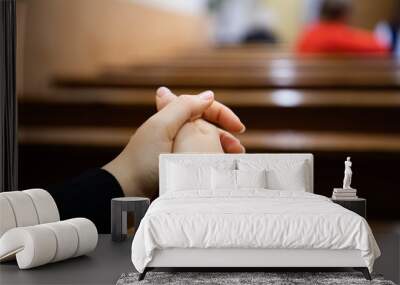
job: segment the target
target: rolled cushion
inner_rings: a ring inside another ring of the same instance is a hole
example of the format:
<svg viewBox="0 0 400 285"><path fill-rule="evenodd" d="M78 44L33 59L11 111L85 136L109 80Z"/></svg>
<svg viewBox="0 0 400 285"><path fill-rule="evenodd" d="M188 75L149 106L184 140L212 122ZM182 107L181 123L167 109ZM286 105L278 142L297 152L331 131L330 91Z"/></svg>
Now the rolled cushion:
<svg viewBox="0 0 400 285"><path fill-rule="evenodd" d="M78 234L74 227L70 223L64 222L58 222L43 224L43 226L48 228L52 230L56 237L57 246L55 255L51 262L55 262L73 257L78 249L78 241L79 239Z"/></svg>
<svg viewBox="0 0 400 285"><path fill-rule="evenodd" d="M0 261L8 260L16 256L17 262L20 269L26 269L36 267L47 263L54 262L86 254L95 249L98 239L97 230L94 224L90 220L83 218L77 218L68 220L57 222L26 227L19 227L8 230L0 239Z"/></svg>
<svg viewBox="0 0 400 285"><path fill-rule="evenodd" d="M0 195L6 198L9 202L15 216L16 224L17 227L22 227L36 225L39 223L38 215L36 209L32 200L29 195L21 191L13 191L9 192L2 192Z"/></svg>
<svg viewBox="0 0 400 285"><path fill-rule="evenodd" d="M8 230L15 227L31 226L33 225L53 222L61 220L60 218L57 206L51 195L46 191L42 189L28 189L30 190L4 192L0 193L0 237Z"/></svg>
<svg viewBox="0 0 400 285"><path fill-rule="evenodd" d="M90 220L83 218L75 218L63 221L74 226L78 234L78 246L77 250L74 255L74 257L82 255L94 250L97 245L98 239L98 234L96 226Z"/></svg>
<svg viewBox="0 0 400 285"><path fill-rule="evenodd" d="M42 189L29 189L22 192L29 195L33 202L38 216L39 224L55 222L60 220L60 218L57 206L54 200L50 194L46 191Z"/></svg>
<svg viewBox="0 0 400 285"><path fill-rule="evenodd" d="M16 255L17 262L20 269L26 269L39 266L51 262L55 255L57 246L56 237L51 229L39 225L34 226L24 227L17 227L6 232L0 239L0 260L9 259L14 255Z"/></svg>
<svg viewBox="0 0 400 285"><path fill-rule="evenodd" d="M8 199L3 196L0 193L0 237L7 231L10 229L14 228L17 226L15 217L13 211L13 210Z"/></svg>

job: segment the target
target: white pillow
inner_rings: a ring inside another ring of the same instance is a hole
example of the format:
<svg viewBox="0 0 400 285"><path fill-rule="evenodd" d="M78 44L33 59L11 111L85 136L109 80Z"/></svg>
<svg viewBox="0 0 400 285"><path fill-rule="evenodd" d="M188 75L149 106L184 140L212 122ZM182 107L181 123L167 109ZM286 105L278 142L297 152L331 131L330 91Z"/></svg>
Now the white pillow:
<svg viewBox="0 0 400 285"><path fill-rule="evenodd" d="M264 168L263 170L236 170L237 182L237 187L240 188L267 188L267 172Z"/></svg>
<svg viewBox="0 0 400 285"><path fill-rule="evenodd" d="M183 165L172 163L171 162L168 166L167 189L170 191L200 190L207 190L211 189L211 167L204 167L190 166L190 167Z"/></svg>
<svg viewBox="0 0 400 285"><path fill-rule="evenodd" d="M302 160L280 159L273 159L265 160L258 159L250 160L238 160L238 169L243 170L259 170L266 169L267 187L265 188L276 190L305 191L309 187L309 183L308 179L309 175L307 166L306 161Z"/></svg>
<svg viewBox="0 0 400 285"><path fill-rule="evenodd" d="M236 183L236 170L224 169L220 169L212 168L212 177L211 182L212 180L212 189L215 190L221 189L230 190L234 190L237 188Z"/></svg>
<svg viewBox="0 0 400 285"><path fill-rule="evenodd" d="M172 160L168 160L167 159L166 164L167 169L171 164L180 165L190 168L197 167L212 167L218 169L237 169L236 164L236 159L224 159L220 158L216 159L213 159L209 157L204 157L200 154L193 154L192 158L190 155L186 155L181 158L175 158Z"/></svg>

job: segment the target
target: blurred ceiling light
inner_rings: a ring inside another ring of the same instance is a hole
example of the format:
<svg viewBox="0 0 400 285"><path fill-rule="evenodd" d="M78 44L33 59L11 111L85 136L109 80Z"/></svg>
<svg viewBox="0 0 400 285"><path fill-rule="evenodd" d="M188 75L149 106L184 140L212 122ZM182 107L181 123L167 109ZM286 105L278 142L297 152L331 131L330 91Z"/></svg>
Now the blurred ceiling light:
<svg viewBox="0 0 400 285"><path fill-rule="evenodd" d="M279 90L272 93L272 100L276 105L284 107L295 107L299 105L302 101L302 96L297 91L291 90Z"/></svg>

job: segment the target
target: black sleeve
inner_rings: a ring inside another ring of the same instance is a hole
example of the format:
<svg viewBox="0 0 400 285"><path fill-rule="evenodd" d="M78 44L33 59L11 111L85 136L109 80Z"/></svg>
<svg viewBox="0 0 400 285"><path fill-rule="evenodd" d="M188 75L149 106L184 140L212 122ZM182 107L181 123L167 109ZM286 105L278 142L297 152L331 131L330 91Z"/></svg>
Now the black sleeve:
<svg viewBox="0 0 400 285"><path fill-rule="evenodd" d="M110 227L111 199L117 197L123 197L124 195L121 187L113 175L102 169L92 169L73 179L63 184L50 187L46 189L54 198L60 213L61 220L78 217L84 217L90 219L96 226L99 233L110 233Z"/></svg>

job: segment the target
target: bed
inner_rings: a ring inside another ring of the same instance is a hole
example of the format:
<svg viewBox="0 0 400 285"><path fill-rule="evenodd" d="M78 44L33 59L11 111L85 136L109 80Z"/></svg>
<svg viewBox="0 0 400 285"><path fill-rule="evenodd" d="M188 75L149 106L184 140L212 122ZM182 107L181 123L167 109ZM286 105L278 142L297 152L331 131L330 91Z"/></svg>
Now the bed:
<svg viewBox="0 0 400 285"><path fill-rule="evenodd" d="M327 197L313 194L313 154L161 154L159 160L159 197L152 204L140 224L132 244L132 262L140 274L139 279L143 279L147 271L156 268L235 268L241 271L252 268L291 267L301 268L308 267L328 268L333 267L349 267L362 271L366 279L370 279L374 261L381 254L366 220L360 216L334 203Z"/></svg>

